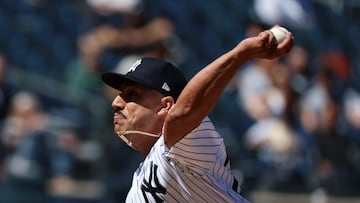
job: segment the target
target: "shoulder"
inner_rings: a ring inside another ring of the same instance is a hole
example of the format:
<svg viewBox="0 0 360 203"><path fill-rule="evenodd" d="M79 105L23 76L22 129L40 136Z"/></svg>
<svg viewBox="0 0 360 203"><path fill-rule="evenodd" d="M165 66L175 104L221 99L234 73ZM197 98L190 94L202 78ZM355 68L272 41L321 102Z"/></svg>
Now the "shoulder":
<svg viewBox="0 0 360 203"><path fill-rule="evenodd" d="M189 166L197 167L201 166L202 169L209 169L212 167L218 156L219 150L223 145L223 140L217 132L209 118L205 118L200 125L188 134L178 142L172 147L168 150L167 156L170 158L178 161Z"/></svg>

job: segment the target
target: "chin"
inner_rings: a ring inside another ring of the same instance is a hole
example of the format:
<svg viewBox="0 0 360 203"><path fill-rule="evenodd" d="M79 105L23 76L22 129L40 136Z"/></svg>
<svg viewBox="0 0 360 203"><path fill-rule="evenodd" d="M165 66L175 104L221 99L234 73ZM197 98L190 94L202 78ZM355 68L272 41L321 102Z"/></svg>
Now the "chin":
<svg viewBox="0 0 360 203"><path fill-rule="evenodd" d="M114 128L114 131L117 132L122 131L126 131L124 129L120 128Z"/></svg>
<svg viewBox="0 0 360 203"><path fill-rule="evenodd" d="M125 129L119 125L117 124L114 125L114 130L115 132L120 131L124 131Z"/></svg>

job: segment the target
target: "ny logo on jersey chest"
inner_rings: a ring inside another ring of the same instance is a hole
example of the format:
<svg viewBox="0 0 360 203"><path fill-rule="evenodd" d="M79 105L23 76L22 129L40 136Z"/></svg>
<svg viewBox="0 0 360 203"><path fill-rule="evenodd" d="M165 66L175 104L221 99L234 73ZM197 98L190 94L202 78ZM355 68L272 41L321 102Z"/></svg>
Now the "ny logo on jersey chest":
<svg viewBox="0 0 360 203"><path fill-rule="evenodd" d="M144 177L141 187L141 190L144 198L147 203L149 202L149 198L148 198L147 194L150 194L157 203L162 202L163 202L163 198L162 200L159 194L165 194L166 192L166 188L164 187L159 183L158 176L157 172L158 166L152 162L150 164L150 172L148 177Z"/></svg>

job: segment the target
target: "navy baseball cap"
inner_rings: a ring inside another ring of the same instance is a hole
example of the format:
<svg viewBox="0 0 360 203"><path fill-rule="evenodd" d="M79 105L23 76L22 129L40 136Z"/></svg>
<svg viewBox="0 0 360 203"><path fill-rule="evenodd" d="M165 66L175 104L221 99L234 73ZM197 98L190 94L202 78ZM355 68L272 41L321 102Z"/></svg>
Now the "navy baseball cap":
<svg viewBox="0 0 360 203"><path fill-rule="evenodd" d="M108 85L116 89L121 90L122 85L130 81L156 90L160 92L166 96L172 96L176 100L187 83L187 81L183 74L179 69L169 62L159 59L146 57L139 59L131 66L126 74L117 73L113 72L107 72L103 73L101 77L103 81Z"/></svg>

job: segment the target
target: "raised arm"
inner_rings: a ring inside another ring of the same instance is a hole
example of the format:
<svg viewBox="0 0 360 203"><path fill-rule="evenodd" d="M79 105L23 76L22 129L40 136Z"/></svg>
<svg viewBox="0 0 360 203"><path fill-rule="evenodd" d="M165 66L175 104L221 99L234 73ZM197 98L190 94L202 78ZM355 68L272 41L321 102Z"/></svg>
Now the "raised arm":
<svg viewBox="0 0 360 203"><path fill-rule="evenodd" d="M256 58L264 58L271 59L283 56L289 52L293 45L293 37L291 33L287 33L286 39L279 44L278 45L272 33L268 30L262 32L256 37L247 38L242 41L235 47L208 65L195 75L188 83L180 95L175 105L170 110L166 119L164 131L165 141L168 147L171 147L188 133L200 124L200 123L209 113L213 109L227 84L228 84L238 69L240 67L249 60Z"/></svg>

